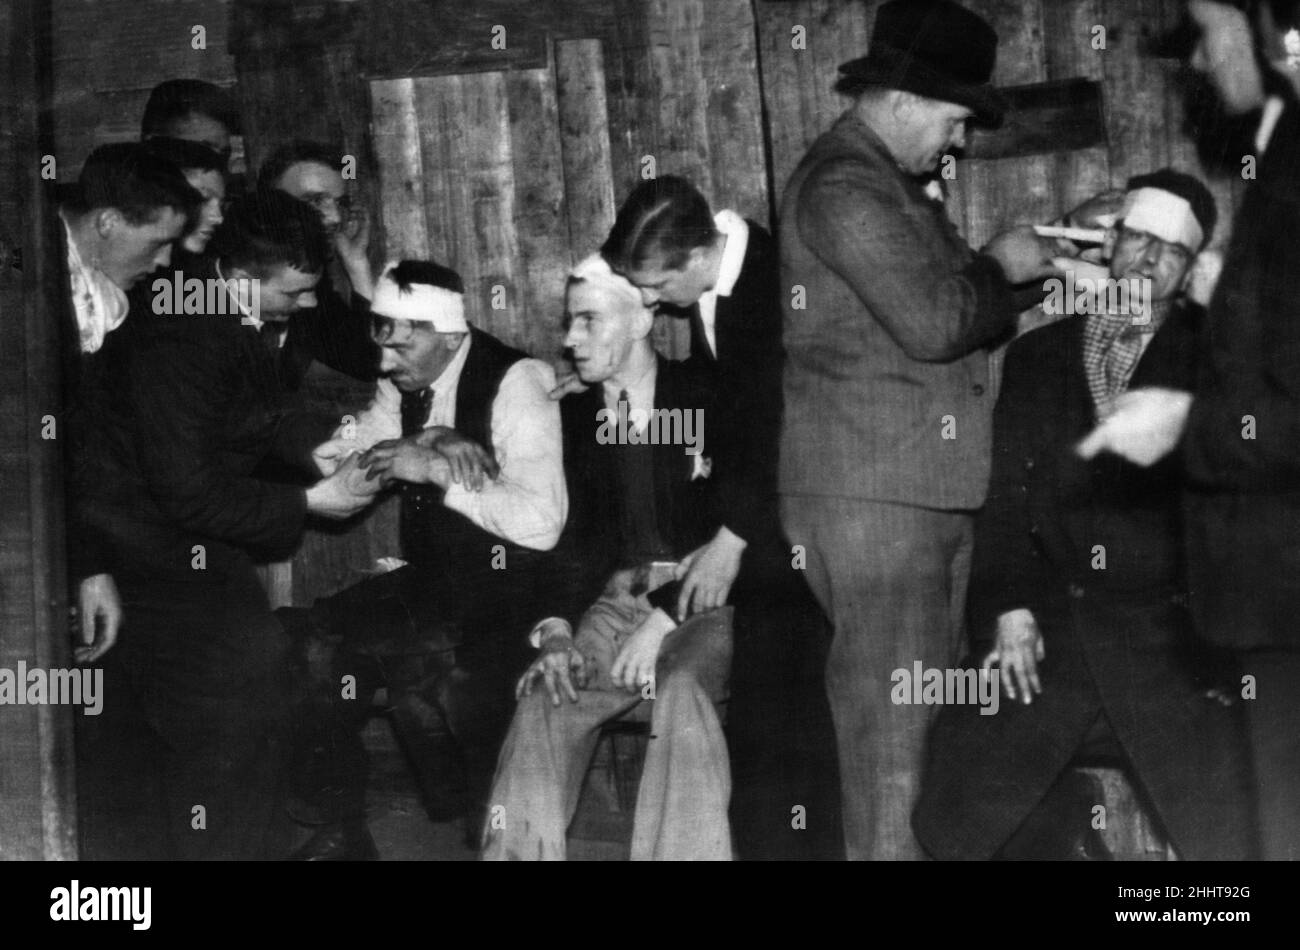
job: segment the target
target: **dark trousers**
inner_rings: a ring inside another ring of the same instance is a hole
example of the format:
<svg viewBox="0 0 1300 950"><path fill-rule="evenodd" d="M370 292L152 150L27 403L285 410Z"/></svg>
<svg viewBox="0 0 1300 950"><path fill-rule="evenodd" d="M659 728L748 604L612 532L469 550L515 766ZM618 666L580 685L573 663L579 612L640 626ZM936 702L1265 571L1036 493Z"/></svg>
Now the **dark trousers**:
<svg viewBox="0 0 1300 950"><path fill-rule="evenodd" d="M782 499L782 522L790 542L806 550L808 584L833 624L834 632L826 669L826 687L835 726L839 756L846 857L852 860L922 859L925 855L910 830L910 816L918 795L931 708L891 702L892 674L899 669L910 671L918 660L924 669L953 667L960 646L972 541L972 524L969 514L850 499L787 496Z"/></svg>
<svg viewBox="0 0 1300 950"><path fill-rule="evenodd" d="M1258 810L1262 855L1267 860L1300 860L1300 649L1262 649L1242 653L1241 660L1243 673L1256 677L1256 698L1244 701L1258 789Z"/></svg>
<svg viewBox="0 0 1300 950"><path fill-rule="evenodd" d="M310 627L329 642L328 673L301 691L294 719L294 787L297 795L319 806L325 821L345 820L363 815L369 763L359 731L370 713L377 688L386 687L398 735L417 771L430 815L476 806L486 797L501 743L513 715L515 682L534 654L527 642L528 626L537 619L530 577L520 570L479 578L477 583L454 584L409 565L317 601L310 613Z"/></svg>
<svg viewBox="0 0 1300 950"><path fill-rule="evenodd" d="M287 638L268 606L252 568L202 583L119 582L126 620L118 644L106 659L104 714L81 731L79 757L86 770L79 783L87 858L153 858L191 860L251 860L284 858L291 830L283 817L287 668Z"/></svg>
<svg viewBox="0 0 1300 950"><path fill-rule="evenodd" d="M744 860L843 860L844 850L834 729L825 690L824 670L830 645L830 626L786 547L752 583L741 583L735 593L734 648L726 731L732 766L731 826L737 859Z"/></svg>

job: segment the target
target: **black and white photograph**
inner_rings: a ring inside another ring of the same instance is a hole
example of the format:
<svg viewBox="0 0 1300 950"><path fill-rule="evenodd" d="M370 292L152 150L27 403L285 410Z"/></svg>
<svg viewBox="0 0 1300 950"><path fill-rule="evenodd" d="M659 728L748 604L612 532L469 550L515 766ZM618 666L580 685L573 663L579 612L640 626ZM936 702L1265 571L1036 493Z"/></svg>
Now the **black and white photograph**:
<svg viewBox="0 0 1300 950"><path fill-rule="evenodd" d="M990 861L1033 882L1032 862L1109 863L1097 918L1136 930L1161 919L1239 936L1252 915L1246 864L1300 859L1300 0L5 0L0 28L0 860L75 863L34 916L149 926L149 888L113 888L112 867L160 884L196 862L925 862ZM1150 890L1120 869L1136 862L1185 862Z"/></svg>

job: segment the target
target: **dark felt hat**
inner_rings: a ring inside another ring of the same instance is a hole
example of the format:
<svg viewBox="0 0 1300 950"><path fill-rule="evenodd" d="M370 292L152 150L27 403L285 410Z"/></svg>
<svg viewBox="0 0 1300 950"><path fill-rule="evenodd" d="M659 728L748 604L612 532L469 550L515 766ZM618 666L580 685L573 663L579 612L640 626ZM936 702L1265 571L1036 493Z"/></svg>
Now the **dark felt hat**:
<svg viewBox="0 0 1300 950"><path fill-rule="evenodd" d="M982 17L950 0L893 0L879 7L867 55L840 65L843 86L879 85L962 105L975 111L977 119L989 125L1000 124L1007 105L998 90L989 83L996 61L998 35Z"/></svg>

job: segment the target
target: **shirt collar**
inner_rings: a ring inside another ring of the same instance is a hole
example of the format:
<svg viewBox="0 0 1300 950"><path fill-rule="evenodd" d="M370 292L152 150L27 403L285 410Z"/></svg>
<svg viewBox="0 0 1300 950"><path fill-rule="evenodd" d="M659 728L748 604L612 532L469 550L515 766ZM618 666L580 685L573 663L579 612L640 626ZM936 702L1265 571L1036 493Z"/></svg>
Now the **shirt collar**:
<svg viewBox="0 0 1300 950"><path fill-rule="evenodd" d="M719 272L713 290L718 296L730 296L740 275L746 254L749 234L749 225L738 213L728 209L723 209L714 216L715 225L725 238L725 243L719 267Z"/></svg>
<svg viewBox="0 0 1300 950"><path fill-rule="evenodd" d="M1285 100L1279 96L1271 96L1266 100L1255 139L1256 152L1263 154L1267 148L1278 121L1285 109Z"/></svg>
<svg viewBox="0 0 1300 950"><path fill-rule="evenodd" d="M471 334L466 333L453 359L434 382L429 386L436 392L448 393L457 385L460 376L466 363L472 340Z"/></svg>
<svg viewBox="0 0 1300 950"><path fill-rule="evenodd" d="M631 409L652 409L654 405L654 396L658 362L657 357L639 378L631 383L621 384L609 379L602 384L605 404L609 409L616 409L621 390L627 390Z"/></svg>

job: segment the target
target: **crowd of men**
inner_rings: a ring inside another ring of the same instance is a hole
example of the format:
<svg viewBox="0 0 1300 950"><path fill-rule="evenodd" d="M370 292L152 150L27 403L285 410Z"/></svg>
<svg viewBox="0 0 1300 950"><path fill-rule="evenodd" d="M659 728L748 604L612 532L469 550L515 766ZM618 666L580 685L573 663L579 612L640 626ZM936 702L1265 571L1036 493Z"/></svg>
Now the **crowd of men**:
<svg viewBox="0 0 1300 950"><path fill-rule="evenodd" d="M850 108L809 150L784 188L775 236L672 175L633 188L601 247L582 249L566 281L562 372L471 324L456 263L408 259L372 269L368 221L351 207L341 156L325 145L295 141L277 147L245 188L233 189L226 168L239 118L220 89L194 81L165 82L150 96L139 142L97 147L59 208L67 285L70 536L82 662L105 667L105 714L83 724L78 748L83 852L90 857L367 859L378 855L366 825L367 756L361 730L383 686L431 819L461 818L483 859L561 859L596 745L611 722L649 722L630 847L633 859L1108 857L1091 819L1104 794L1083 764L1122 768L1170 853L1187 858L1300 857L1300 651L1293 627L1300 542L1300 224L1300 2L1289 0L1188 0L1180 50L1209 80L1259 166L1238 210L1217 286L1204 308L1188 292L1219 215L1204 183L1172 168L1137 176L1064 216L1068 241L1022 225L973 250L948 220L935 170L973 123L999 124L1006 104L991 83L999 40L986 21L950 0L894 0L880 7L866 56L839 67ZM347 521L394 492L400 497L400 558L360 583L300 607L272 609L255 567L293 553L311 519ZM989 355L1014 337L1018 315L1075 273L1142 291L1136 300L1081 295L1079 313L1013 339L998 378ZM322 417L299 393L314 362L373 387L369 404ZM690 356L671 361L652 344L657 316L690 321ZM921 692L920 674L993 687L960 700Z"/></svg>

